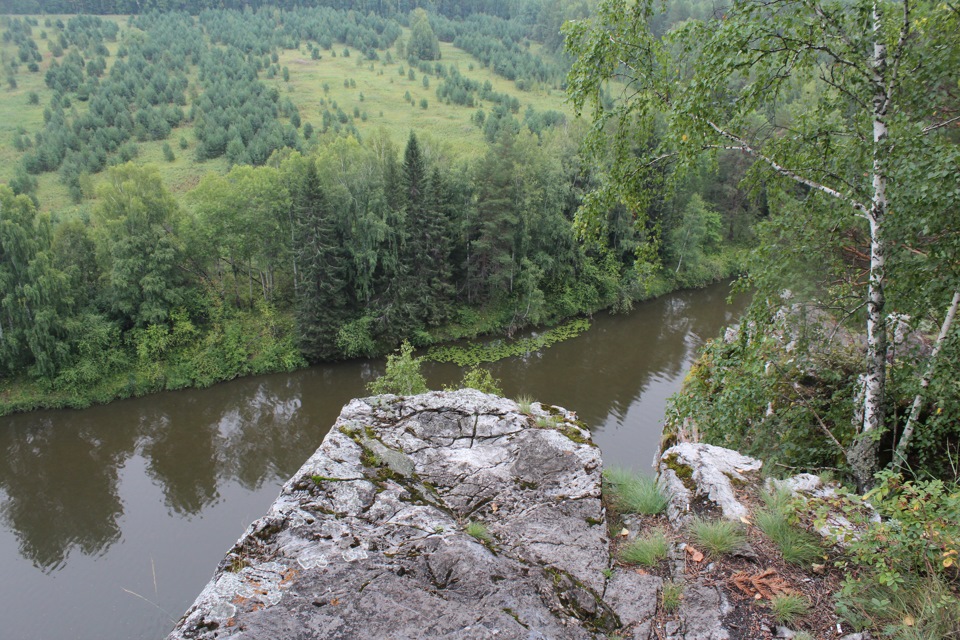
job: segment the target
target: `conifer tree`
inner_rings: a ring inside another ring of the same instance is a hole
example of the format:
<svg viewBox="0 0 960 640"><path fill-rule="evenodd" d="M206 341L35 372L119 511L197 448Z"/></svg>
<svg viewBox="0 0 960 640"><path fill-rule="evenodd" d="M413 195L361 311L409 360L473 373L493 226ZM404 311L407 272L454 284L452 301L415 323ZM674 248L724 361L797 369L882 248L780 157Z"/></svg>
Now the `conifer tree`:
<svg viewBox="0 0 960 640"><path fill-rule="evenodd" d="M477 177L478 201L474 217L470 225L470 255L468 267L468 295L472 302L484 302L512 293L515 267L515 257L514 236L520 221L517 209L518 195L514 179L513 156L514 135L510 132L504 131L495 147L490 149L480 164Z"/></svg>
<svg viewBox="0 0 960 640"><path fill-rule="evenodd" d="M401 299L401 315L408 316L402 320L412 327L427 325L434 326L443 322L447 317L451 300L450 271L449 263L450 245L447 219L439 209L439 198L443 187L438 169L430 176L416 136L411 132L405 151L401 177L405 232L401 250L399 270L402 286L399 292Z"/></svg>
<svg viewBox="0 0 960 640"><path fill-rule="evenodd" d="M308 163L306 177L301 190L294 199L297 210L297 229L295 244L302 279L297 288L296 315L298 341L301 352L308 361L316 362L333 358L338 355L336 340L341 325L347 320L348 304L346 273L347 257L335 217L321 188L316 165L312 161Z"/></svg>

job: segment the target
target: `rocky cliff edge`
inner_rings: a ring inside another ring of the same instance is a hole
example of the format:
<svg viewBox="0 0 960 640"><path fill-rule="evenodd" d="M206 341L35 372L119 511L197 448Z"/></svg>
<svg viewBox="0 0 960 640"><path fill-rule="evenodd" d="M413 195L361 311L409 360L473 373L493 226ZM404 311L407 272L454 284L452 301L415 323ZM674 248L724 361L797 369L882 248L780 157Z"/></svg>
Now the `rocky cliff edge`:
<svg viewBox="0 0 960 640"><path fill-rule="evenodd" d="M669 501L665 515L649 516L609 513L601 497L601 457L587 430L571 411L537 403L522 408L513 401L469 390L402 397L386 395L349 402L317 451L285 485L267 515L252 524L219 564L213 577L167 640L414 639L530 639L631 638L635 640L729 640L800 637L796 631L774 623L764 593L804 589L817 605L801 622L818 637L860 639L842 628L833 614L828 592L837 575L812 576L789 565L758 531L753 521L762 485L761 462L706 444L679 443L659 457L659 483ZM704 518L737 522L752 536L728 555L711 555L691 544L691 523ZM644 568L622 561L624 547L650 535L662 535L670 546L666 558ZM813 476L799 476L785 484L792 492L831 498L833 490Z"/></svg>

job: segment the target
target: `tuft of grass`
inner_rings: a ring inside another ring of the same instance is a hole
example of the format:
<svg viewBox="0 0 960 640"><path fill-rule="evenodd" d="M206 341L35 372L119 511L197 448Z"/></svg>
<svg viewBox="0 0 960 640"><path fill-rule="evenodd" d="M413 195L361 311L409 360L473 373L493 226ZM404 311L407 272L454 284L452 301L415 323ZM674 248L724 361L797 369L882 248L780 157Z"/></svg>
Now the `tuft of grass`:
<svg viewBox="0 0 960 640"><path fill-rule="evenodd" d="M820 558L822 551L818 537L790 523L789 519L793 511L791 504L793 497L790 491L782 488L771 492L765 491L760 494L767 508L756 514L756 522L765 535L777 545L785 561L792 564L805 566Z"/></svg>
<svg viewBox="0 0 960 640"><path fill-rule="evenodd" d="M772 511L786 517L791 511L791 504L793 496L789 489L782 487L778 487L771 491L763 490L760 495L768 510Z"/></svg>
<svg viewBox="0 0 960 640"><path fill-rule="evenodd" d="M555 428L562 423L562 419L557 416L541 416L536 419L536 426L540 428L545 428L550 429Z"/></svg>
<svg viewBox="0 0 960 640"><path fill-rule="evenodd" d="M618 468L610 468L603 471L609 496L616 508L625 513L634 513L650 515L655 515L664 511L668 503L668 499L661 491L654 478L639 475L627 470Z"/></svg>
<svg viewBox="0 0 960 640"><path fill-rule="evenodd" d="M486 526L479 522L472 521L467 524L464 530L467 534L483 543L492 543L493 538Z"/></svg>
<svg viewBox="0 0 960 640"><path fill-rule="evenodd" d="M770 607L774 618L778 623L788 625L792 624L807 614L810 609L810 604L806 597L796 594L782 594L772 598L770 602Z"/></svg>
<svg viewBox="0 0 960 640"><path fill-rule="evenodd" d="M745 542L744 533L738 524L727 520L711 520L696 518L690 523L690 532L699 545L714 555L722 555L730 553L743 546Z"/></svg>
<svg viewBox="0 0 960 640"><path fill-rule="evenodd" d="M668 542L665 535L662 531L653 531L643 538L639 537L631 543L620 550L619 556L623 562L631 564L638 564L649 567L655 566L663 559L667 557L668 549Z"/></svg>
<svg viewBox="0 0 960 640"><path fill-rule="evenodd" d="M682 598L684 590L684 586L682 582L676 581L669 581L664 583L661 592L661 602L663 607L666 612L671 613L675 611L679 608Z"/></svg>
<svg viewBox="0 0 960 640"><path fill-rule="evenodd" d="M516 398L520 413L529 415L532 411L532 405L534 401L529 395L522 395Z"/></svg>
<svg viewBox="0 0 960 640"><path fill-rule="evenodd" d="M797 565L806 566L818 559L823 553L816 536L789 523L783 515L771 510L765 510L757 513L754 519L763 533L775 543L780 550L784 560L788 563Z"/></svg>
<svg viewBox="0 0 960 640"><path fill-rule="evenodd" d="M816 638L811 634L805 631L797 632L793 639L794 640L816 640Z"/></svg>

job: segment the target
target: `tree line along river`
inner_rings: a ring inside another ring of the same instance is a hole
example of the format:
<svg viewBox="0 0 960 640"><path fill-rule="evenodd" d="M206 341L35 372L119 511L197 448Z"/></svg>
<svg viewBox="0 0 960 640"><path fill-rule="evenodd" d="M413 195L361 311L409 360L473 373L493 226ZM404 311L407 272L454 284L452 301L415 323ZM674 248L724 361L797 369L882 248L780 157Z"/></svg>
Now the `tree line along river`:
<svg viewBox="0 0 960 640"><path fill-rule="evenodd" d="M316 449L346 401L366 394L364 385L383 371L382 360L360 360L310 368L293 373L247 378L205 389L158 394L78 411L43 411L0 418L0 597L4 637L22 639L131 640L163 637L207 582L218 561L251 521L263 515L283 483ZM736 319L746 302L741 296L728 305L729 285L725 283L699 290L673 293L639 305L628 315L597 314L589 331L542 351L488 365L509 398L522 395L577 411L604 452L605 464L648 470L657 447L666 399L678 389L698 346ZM424 369L431 389L458 381L462 371L454 365L429 363Z"/></svg>

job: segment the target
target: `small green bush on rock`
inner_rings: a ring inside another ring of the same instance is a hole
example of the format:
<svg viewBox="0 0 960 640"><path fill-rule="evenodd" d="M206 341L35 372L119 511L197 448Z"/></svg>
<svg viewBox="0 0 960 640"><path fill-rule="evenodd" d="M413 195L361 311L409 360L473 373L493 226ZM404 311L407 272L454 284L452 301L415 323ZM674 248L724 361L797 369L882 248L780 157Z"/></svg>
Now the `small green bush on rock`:
<svg viewBox="0 0 960 640"><path fill-rule="evenodd" d="M367 385L368 390L374 394L414 395L427 392L428 388L424 377L421 372L421 365L423 358L412 357L413 347L408 341L404 341L396 353L387 356L387 361L385 374Z"/></svg>
<svg viewBox="0 0 960 640"><path fill-rule="evenodd" d="M697 518L690 523L690 531L697 543L714 555L722 555L730 553L742 547L746 542L744 534L738 524L727 520L709 520L701 518Z"/></svg>

